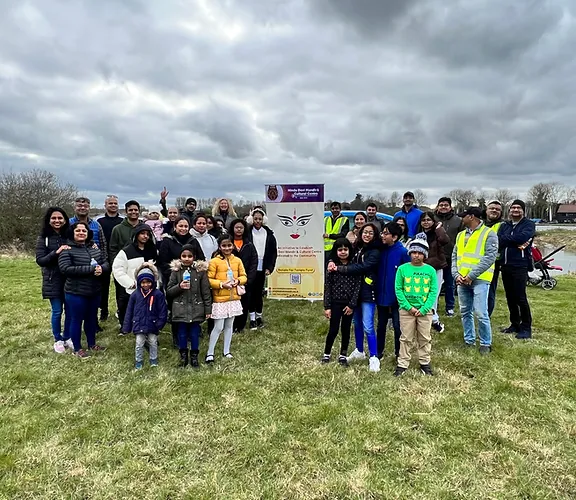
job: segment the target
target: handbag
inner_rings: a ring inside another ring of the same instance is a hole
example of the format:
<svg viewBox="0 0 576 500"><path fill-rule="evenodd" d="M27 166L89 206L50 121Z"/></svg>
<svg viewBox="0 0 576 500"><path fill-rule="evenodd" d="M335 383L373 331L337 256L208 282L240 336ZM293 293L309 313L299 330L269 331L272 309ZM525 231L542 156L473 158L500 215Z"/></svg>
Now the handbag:
<svg viewBox="0 0 576 500"><path fill-rule="evenodd" d="M237 285L236 287L236 291L239 296L245 295L246 293L246 289L244 285ZM232 271L229 263L227 259L226 261L228 268L228 270Z"/></svg>

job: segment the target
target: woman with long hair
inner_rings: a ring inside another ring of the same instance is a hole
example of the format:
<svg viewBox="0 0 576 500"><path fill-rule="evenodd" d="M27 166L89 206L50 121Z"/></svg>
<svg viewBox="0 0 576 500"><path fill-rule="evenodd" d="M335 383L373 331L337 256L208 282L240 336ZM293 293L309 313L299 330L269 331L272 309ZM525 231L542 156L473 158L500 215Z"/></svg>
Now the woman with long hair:
<svg viewBox="0 0 576 500"><path fill-rule="evenodd" d="M358 242L358 235L360 230L367 222L367 217L364 212L360 211L355 214L354 219L354 225L352 229L347 233L346 238L354 245Z"/></svg>
<svg viewBox="0 0 576 500"><path fill-rule="evenodd" d="M397 223L402 229L403 232L401 237L397 240L400 242L406 247L407 247L411 240L408 235L408 231L409 231L407 223L405 218L401 216L398 216L394 217L393 222Z"/></svg>
<svg viewBox="0 0 576 500"><path fill-rule="evenodd" d="M225 198L220 198L216 200L212 209L212 215L216 221L221 220L223 224L223 229L229 230L229 226L232 220L239 218L233 207L232 200Z"/></svg>
<svg viewBox="0 0 576 500"><path fill-rule="evenodd" d="M36 243L36 262L42 269L42 297L50 301L52 313L51 318L52 333L54 338L54 351L60 354L65 352L66 347L72 349L73 345L70 339L69 324L69 314L64 315L64 328L62 332L62 317L65 305L64 284L65 280L58 267L58 259L62 251L69 249L66 239L69 226L69 219L65 211L58 207L49 207L45 214L41 231Z"/></svg>

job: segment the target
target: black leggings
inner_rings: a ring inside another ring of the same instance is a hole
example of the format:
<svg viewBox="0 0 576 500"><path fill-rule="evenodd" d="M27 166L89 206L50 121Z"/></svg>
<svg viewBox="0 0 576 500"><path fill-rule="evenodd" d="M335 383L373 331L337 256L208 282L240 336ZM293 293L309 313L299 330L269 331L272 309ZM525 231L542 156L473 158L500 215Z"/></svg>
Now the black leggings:
<svg viewBox="0 0 576 500"><path fill-rule="evenodd" d="M329 330L326 339L324 354L330 354L335 340L340 329L342 334L340 355L347 356L353 315L345 315L343 311L347 304L333 304L331 310L331 317L329 325Z"/></svg>
<svg viewBox="0 0 576 500"><path fill-rule="evenodd" d="M258 271L251 287L251 292L249 304L249 312L262 313L263 309L263 292L266 278L265 271Z"/></svg>

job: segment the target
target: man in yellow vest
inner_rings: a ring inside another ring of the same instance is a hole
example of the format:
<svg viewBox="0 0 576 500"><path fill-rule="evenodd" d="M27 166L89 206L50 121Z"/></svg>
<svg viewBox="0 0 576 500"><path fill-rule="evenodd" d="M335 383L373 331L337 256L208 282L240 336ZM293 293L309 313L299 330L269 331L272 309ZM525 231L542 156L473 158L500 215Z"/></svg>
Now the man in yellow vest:
<svg viewBox="0 0 576 500"><path fill-rule="evenodd" d="M485 225L489 227L497 234L503 220L503 207L501 202L497 200L493 200L488 202L486 209ZM488 311L490 318L496 305L495 304L496 294L500 272L500 263L498 259L495 264L494 274L489 291L488 304Z"/></svg>
<svg viewBox="0 0 576 500"><path fill-rule="evenodd" d="M328 257L336 239L341 238L345 238L349 231L349 222L347 218L341 215L341 205L339 202L335 201L331 203L330 208L332 215L324 217L324 235L323 233L325 256L327 262Z"/></svg>
<svg viewBox="0 0 576 500"><path fill-rule="evenodd" d="M465 211L459 214L466 229L458 234L452 256L452 273L457 286L460 309L464 333L464 339L466 347L476 347L476 333L474 319L475 312L479 324L478 335L480 339L480 355L486 355L491 352L492 338L492 332L488 310L488 297L490 285L494 274L494 266L498 252L498 239L497 234L482 222L482 210L478 207L468 207Z"/></svg>

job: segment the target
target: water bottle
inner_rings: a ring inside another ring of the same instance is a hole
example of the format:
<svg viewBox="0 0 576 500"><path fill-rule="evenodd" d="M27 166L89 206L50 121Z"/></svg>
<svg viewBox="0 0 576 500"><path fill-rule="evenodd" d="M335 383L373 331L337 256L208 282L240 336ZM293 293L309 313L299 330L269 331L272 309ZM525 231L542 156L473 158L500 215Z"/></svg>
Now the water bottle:
<svg viewBox="0 0 576 500"><path fill-rule="evenodd" d="M190 275L191 277L189 270L186 269L183 274L183 281L186 282L190 283Z"/></svg>
<svg viewBox="0 0 576 500"><path fill-rule="evenodd" d="M98 266L98 263L93 257L90 262L90 265L94 267Z"/></svg>
<svg viewBox="0 0 576 500"><path fill-rule="evenodd" d="M229 268L227 272L227 279L229 282L234 281L234 276L233 271Z"/></svg>

